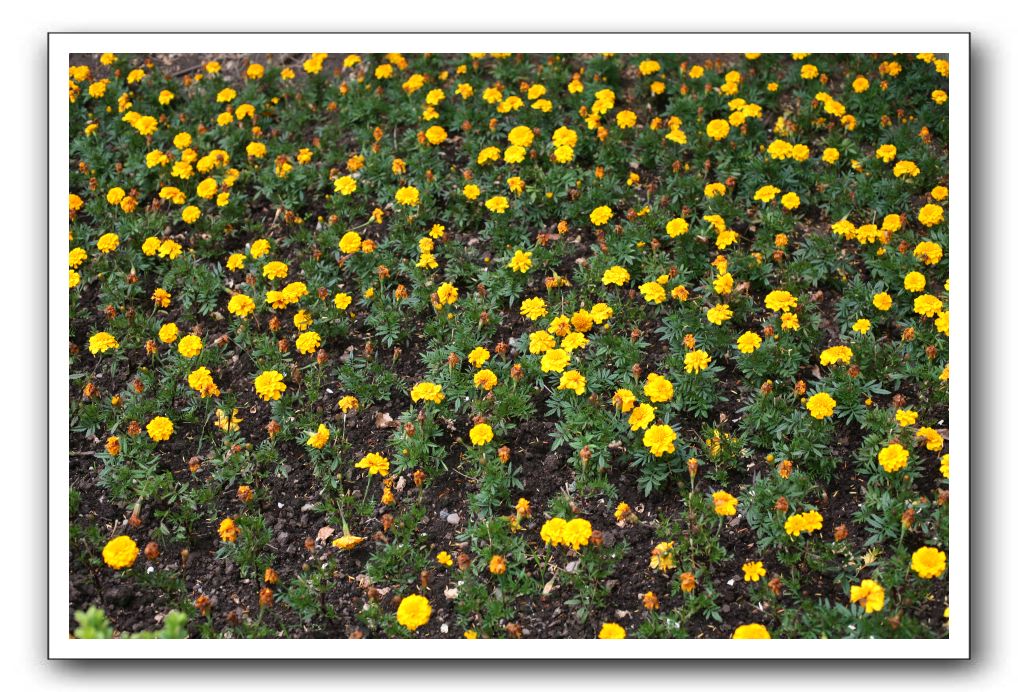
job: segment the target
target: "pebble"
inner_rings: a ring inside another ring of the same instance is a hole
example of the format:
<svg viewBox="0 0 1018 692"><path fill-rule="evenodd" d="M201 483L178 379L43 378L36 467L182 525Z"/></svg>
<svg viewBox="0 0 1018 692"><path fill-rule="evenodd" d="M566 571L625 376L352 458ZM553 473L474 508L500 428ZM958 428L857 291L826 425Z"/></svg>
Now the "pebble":
<svg viewBox="0 0 1018 692"><path fill-rule="evenodd" d="M449 513L447 509L444 508L440 510L438 514L440 519L444 520L448 517Z"/></svg>
<svg viewBox="0 0 1018 692"><path fill-rule="evenodd" d="M456 525L459 523L460 519L459 515L454 512L447 515L446 520L450 525Z"/></svg>

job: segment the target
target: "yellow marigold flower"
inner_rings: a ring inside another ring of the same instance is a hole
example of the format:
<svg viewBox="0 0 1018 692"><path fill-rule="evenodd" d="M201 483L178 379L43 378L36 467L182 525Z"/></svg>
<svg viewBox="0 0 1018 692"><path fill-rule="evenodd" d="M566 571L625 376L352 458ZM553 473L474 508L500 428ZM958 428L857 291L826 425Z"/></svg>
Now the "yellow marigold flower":
<svg viewBox="0 0 1018 692"><path fill-rule="evenodd" d="M388 475L389 471L389 462L387 458L375 452L371 452L362 457L355 465L355 467L367 470L369 475L380 475L384 477Z"/></svg>
<svg viewBox="0 0 1018 692"><path fill-rule="evenodd" d="M447 282L444 282L437 288L436 293L441 304L446 305L454 304L458 298L458 291L455 286Z"/></svg>
<svg viewBox="0 0 1018 692"><path fill-rule="evenodd" d="M765 306L769 309L776 312L781 311L786 312L793 308L797 307L797 298L787 291L781 290L776 290L770 292L765 298Z"/></svg>
<svg viewBox="0 0 1018 692"><path fill-rule="evenodd" d="M519 250L516 250L514 255L510 261L509 266L513 271L521 273L526 273L532 265L532 253Z"/></svg>
<svg viewBox="0 0 1018 692"><path fill-rule="evenodd" d="M448 138L448 134L444 128L438 125L434 125L425 130L425 137L428 142L433 145L437 145L442 143Z"/></svg>
<svg viewBox="0 0 1018 692"><path fill-rule="evenodd" d="M713 119L706 125L706 134L714 140L719 141L727 137L730 129L729 123L725 120L719 119Z"/></svg>
<svg viewBox="0 0 1018 692"><path fill-rule="evenodd" d="M73 270L69 269L69 279L68 283L70 288L74 288L79 285L81 277L79 273Z"/></svg>
<svg viewBox="0 0 1018 692"><path fill-rule="evenodd" d="M720 325L724 322L732 318L733 313L728 304L720 304L710 308L707 312L707 318L709 322L716 325Z"/></svg>
<svg viewBox="0 0 1018 692"><path fill-rule="evenodd" d="M744 581L758 582L763 577L766 575L767 571L764 567L762 561L755 561L742 564L742 569L744 573Z"/></svg>
<svg viewBox="0 0 1018 692"><path fill-rule="evenodd" d="M837 403L835 399L825 392L820 392L811 396L807 401L806 406L813 418L820 420L831 416Z"/></svg>
<svg viewBox="0 0 1018 692"><path fill-rule="evenodd" d="M400 187L395 194L395 201L402 206L417 206L419 202L419 192L417 188L412 186Z"/></svg>
<svg viewBox="0 0 1018 692"><path fill-rule="evenodd" d="M190 334L183 337L178 344L178 350L181 355L189 359L197 356L202 350L203 346L201 338L192 334Z"/></svg>
<svg viewBox="0 0 1018 692"><path fill-rule="evenodd" d="M725 195L727 188L723 183L708 183L704 189L704 195L708 198Z"/></svg>
<svg viewBox="0 0 1018 692"><path fill-rule="evenodd" d="M881 585L872 579L863 579L859 585L852 585L850 588L850 603L859 603L865 610L867 614L880 611L884 607L885 592Z"/></svg>
<svg viewBox="0 0 1018 692"><path fill-rule="evenodd" d="M920 210L918 214L918 219L925 227L932 227L942 222L944 217L944 210L940 205L934 204L925 204Z"/></svg>
<svg viewBox="0 0 1018 692"><path fill-rule="evenodd" d="M933 317L940 313L943 307L943 302L935 296L928 294L924 294L914 298L914 312L925 317Z"/></svg>
<svg viewBox="0 0 1018 692"><path fill-rule="evenodd" d="M188 377L188 383L191 388L200 393L202 399L212 396L220 396L220 391L218 387L215 383L210 371L204 366L198 368L190 373Z"/></svg>
<svg viewBox="0 0 1018 692"><path fill-rule="evenodd" d="M671 400L673 396L673 386L670 381L658 374L653 372L648 375L644 386L643 391L650 401L656 403L666 402Z"/></svg>
<svg viewBox="0 0 1018 692"><path fill-rule="evenodd" d="M886 292L881 292L874 295L872 303L878 310L885 311L889 310L893 302L891 296Z"/></svg>
<svg viewBox="0 0 1018 692"><path fill-rule="evenodd" d="M696 374L700 373L708 367L711 361L710 357L704 350L694 350L686 353L684 357L684 368L687 373Z"/></svg>
<svg viewBox="0 0 1018 692"><path fill-rule="evenodd" d="M135 541L128 536L122 535L107 542L102 551L102 556L106 565L115 570L125 569L131 567L134 563L140 551Z"/></svg>
<svg viewBox="0 0 1018 692"><path fill-rule="evenodd" d="M270 280L274 280L280 278L286 278L288 274L288 266L284 263L280 261L272 261L263 266L263 275Z"/></svg>
<svg viewBox="0 0 1018 692"><path fill-rule="evenodd" d="M628 422L632 431L636 431L645 428L654 420L656 412L652 406L646 403L642 403L635 407L631 413Z"/></svg>
<svg viewBox="0 0 1018 692"><path fill-rule="evenodd" d="M352 297L348 294L340 292L335 295L334 300L334 304L337 309L344 310L348 308L352 301Z"/></svg>
<svg viewBox="0 0 1018 692"><path fill-rule="evenodd" d="M197 221L201 217L201 212L199 208L193 205L189 205L182 210L181 219L186 223L191 224Z"/></svg>
<svg viewBox="0 0 1018 692"><path fill-rule="evenodd" d="M924 546L915 551L912 556L911 563L911 569L917 573L920 578L925 579L931 579L939 576L946 570L947 557L945 553L934 547Z"/></svg>
<svg viewBox="0 0 1018 692"><path fill-rule="evenodd" d="M586 380L582 374L575 370L568 370L563 372L557 390L563 390L570 389L577 395L582 395L587 391L585 390Z"/></svg>
<svg viewBox="0 0 1018 692"><path fill-rule="evenodd" d="M300 334L296 341L296 347L299 352L303 354L309 354L315 352L321 344L321 339L318 333L313 331L307 331Z"/></svg>
<svg viewBox="0 0 1018 692"><path fill-rule="evenodd" d="M542 372L554 372L561 373L570 364L570 354L563 349L558 348L554 348L549 350L542 356L541 363Z"/></svg>
<svg viewBox="0 0 1018 692"><path fill-rule="evenodd" d="M600 206L591 211L589 217L591 222L596 226L601 226L608 222L613 216L613 212L609 206Z"/></svg>
<svg viewBox="0 0 1018 692"><path fill-rule="evenodd" d="M658 282L646 282L639 287L640 292L643 296L646 302L650 303L659 304L663 302L667 299L667 295L663 287Z"/></svg>
<svg viewBox="0 0 1018 692"><path fill-rule="evenodd" d="M632 410L635 404L636 400L635 396L632 391L625 389L618 389L614 394L612 401L613 405L623 413L627 413Z"/></svg>
<svg viewBox="0 0 1018 692"><path fill-rule="evenodd" d="M602 278L602 284L607 286L612 284L621 286L630 280L630 275L628 271L622 267L615 265L606 270L605 271Z"/></svg>
<svg viewBox="0 0 1018 692"><path fill-rule="evenodd" d="M243 318L251 314L255 309L255 303L253 299L243 294L236 294L230 298L228 305L228 311L233 314Z"/></svg>
<svg viewBox="0 0 1018 692"><path fill-rule="evenodd" d="M811 510L807 512L791 515L785 522L784 527L788 535L798 537L802 532L810 533L822 529L822 517L818 511Z"/></svg>
<svg viewBox="0 0 1018 692"><path fill-rule="evenodd" d="M233 519L229 517L222 520L218 528L218 534L223 542L234 542L237 540L239 533L239 529Z"/></svg>
<svg viewBox="0 0 1018 692"><path fill-rule="evenodd" d="M475 425L470 429L469 434L471 442L474 446L482 446L493 440L493 432L490 426L485 423L480 423Z"/></svg>
<svg viewBox="0 0 1018 692"><path fill-rule="evenodd" d="M688 232L689 226L688 222L684 219L680 218L672 218L666 225L666 231L669 236L673 238Z"/></svg>
<svg viewBox="0 0 1018 692"><path fill-rule="evenodd" d="M555 338L545 330L540 330L529 335L529 353L537 355L542 354L555 347L556 343Z"/></svg>
<svg viewBox="0 0 1018 692"><path fill-rule="evenodd" d="M765 203L771 202L777 195L781 193L781 190L775 186L768 184L761 187L755 192L753 200Z"/></svg>
<svg viewBox="0 0 1018 692"><path fill-rule="evenodd" d="M917 421L918 415L916 412L908 409L898 409L895 413L895 417L897 422L900 426L905 427L912 425Z"/></svg>
<svg viewBox="0 0 1018 692"><path fill-rule="evenodd" d="M624 628L616 623L607 622L602 624L601 630L598 635L598 639L626 639L626 633Z"/></svg>
<svg viewBox="0 0 1018 692"><path fill-rule="evenodd" d="M107 233L101 236L97 242L97 247L103 254L107 254L117 249L119 245L119 237L113 233Z"/></svg>
<svg viewBox="0 0 1018 692"><path fill-rule="evenodd" d="M755 333L750 331L746 331L738 339L736 343L739 350L743 353L752 353L759 348L762 343L761 337Z"/></svg>
<svg viewBox="0 0 1018 692"><path fill-rule="evenodd" d="M157 442L169 440L174 430L173 422L168 418L164 416L157 416L150 420L146 427L147 433L152 440Z"/></svg>
<svg viewBox="0 0 1018 692"><path fill-rule="evenodd" d="M673 429L669 426L665 425L653 425L644 432L643 443L655 457L659 457L666 453L674 453L675 449L674 442L677 436Z"/></svg>
<svg viewBox="0 0 1018 692"><path fill-rule="evenodd" d="M254 380L254 387L256 392L263 401L267 401L278 400L286 389L286 385L283 381L283 375L276 371L264 371Z"/></svg>
<svg viewBox="0 0 1018 692"><path fill-rule="evenodd" d="M416 403L422 400L429 401L435 403L440 403L444 400L444 396L441 385L429 382L420 382L413 387L410 393L412 401Z"/></svg>
<svg viewBox="0 0 1018 692"><path fill-rule="evenodd" d="M473 381L475 386L490 392L498 382L498 377L494 372L488 369L483 369L474 374Z"/></svg>
<svg viewBox="0 0 1018 692"><path fill-rule="evenodd" d="M926 449L930 451L939 451L943 449L944 437L933 428L924 426L919 428L916 432L917 439L925 442Z"/></svg>
<svg viewBox="0 0 1018 692"><path fill-rule="evenodd" d="M674 542L660 542L652 549L649 565L651 569L665 573L675 568Z"/></svg>
<svg viewBox="0 0 1018 692"><path fill-rule="evenodd" d="M347 231L342 237L339 242L339 249L346 254L352 254L357 252L361 249L362 243L362 238L356 231Z"/></svg>
<svg viewBox="0 0 1018 692"><path fill-rule="evenodd" d="M453 562L452 558L447 551L440 551L436 557L436 561L440 564L447 567L452 566Z"/></svg>
<svg viewBox="0 0 1018 692"><path fill-rule="evenodd" d="M713 492L712 497L715 513L721 516L734 516L736 512L736 508L738 504L738 499L725 491L720 491Z"/></svg>
<svg viewBox="0 0 1018 692"><path fill-rule="evenodd" d="M520 314L534 321L548 314L545 301L538 297L532 297L524 300L521 305Z"/></svg>
<svg viewBox="0 0 1018 692"><path fill-rule="evenodd" d="M940 262L943 255L943 251L940 245L936 243L928 241L922 241L916 245L913 251L913 255L928 265L934 265Z"/></svg>
<svg viewBox="0 0 1018 692"><path fill-rule="evenodd" d="M800 206L800 197L794 192L788 192L782 196L781 201L782 206L789 210L794 210Z"/></svg>
<svg viewBox="0 0 1018 692"><path fill-rule="evenodd" d="M307 441L307 445L317 449L322 449L327 443L330 437L330 430L323 424L319 424L317 431L311 434Z"/></svg>
<svg viewBox="0 0 1018 692"><path fill-rule="evenodd" d="M732 639L772 639L765 626L757 623L751 623L737 627L732 636Z"/></svg>
<svg viewBox="0 0 1018 692"><path fill-rule="evenodd" d="M848 346L838 345L826 349L821 353L820 360L820 365L824 366L833 364L839 362L849 363L853 355L852 351Z"/></svg>
<svg viewBox="0 0 1018 692"><path fill-rule="evenodd" d="M477 345L468 355L468 361L475 367L480 367L490 359L490 352L485 348Z"/></svg>
<svg viewBox="0 0 1018 692"><path fill-rule="evenodd" d="M888 473L892 473L900 470L906 467L909 456L909 452L897 443L893 443L881 449L878 455L878 460L883 469Z"/></svg>

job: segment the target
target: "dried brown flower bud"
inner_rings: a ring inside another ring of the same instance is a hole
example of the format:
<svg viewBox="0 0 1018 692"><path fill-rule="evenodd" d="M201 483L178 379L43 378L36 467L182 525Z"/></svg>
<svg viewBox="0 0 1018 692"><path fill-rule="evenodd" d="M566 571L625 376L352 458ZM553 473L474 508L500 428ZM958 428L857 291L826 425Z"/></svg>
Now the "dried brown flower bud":
<svg viewBox="0 0 1018 692"><path fill-rule="evenodd" d="M644 608L648 610L655 610L659 609L659 601L656 595L653 592L649 591L642 596L642 603Z"/></svg>
<svg viewBox="0 0 1018 692"><path fill-rule="evenodd" d="M839 542L845 540L848 536L849 532L847 526L844 524L839 524L834 531L834 541Z"/></svg>
<svg viewBox="0 0 1018 692"><path fill-rule="evenodd" d="M416 487L421 488L426 477L425 471L418 469L413 473L413 481Z"/></svg>
<svg viewBox="0 0 1018 692"><path fill-rule="evenodd" d="M778 498L774 505L775 510L783 513L788 512L789 504L786 498L783 496Z"/></svg>
<svg viewBox="0 0 1018 692"><path fill-rule="evenodd" d="M387 513L382 515L381 519L381 523L383 532L388 532L394 523L394 519L393 515Z"/></svg>
<svg viewBox="0 0 1018 692"><path fill-rule="evenodd" d="M260 589L259 594L259 605L262 607L271 607L274 602L274 594L271 588L265 586Z"/></svg>
<svg viewBox="0 0 1018 692"><path fill-rule="evenodd" d="M144 550L144 554L146 558L151 561L155 560L159 557L160 553L159 547L157 543L151 540L146 546Z"/></svg>
<svg viewBox="0 0 1018 692"><path fill-rule="evenodd" d="M901 523L906 529L911 528L914 522L915 516L915 512L914 508L907 508L903 513L901 517Z"/></svg>
<svg viewBox="0 0 1018 692"><path fill-rule="evenodd" d="M782 592L783 585L781 580L779 576L774 576L768 583L768 587L776 597L780 597Z"/></svg>
<svg viewBox="0 0 1018 692"><path fill-rule="evenodd" d="M211 607L211 601L206 595L202 594L197 597L194 602L194 606L199 612L202 617L206 617Z"/></svg>
<svg viewBox="0 0 1018 692"><path fill-rule="evenodd" d="M270 439L274 438L275 435L282 430L282 426L274 420L270 420L266 427L267 434L268 434Z"/></svg>
<svg viewBox="0 0 1018 692"><path fill-rule="evenodd" d="M506 633L512 638L518 639L522 638L523 633L521 626L515 623L510 623L505 626Z"/></svg>
<svg viewBox="0 0 1018 692"><path fill-rule="evenodd" d="M508 446L501 446L498 450L498 457L502 463L508 462L510 458L511 450Z"/></svg>
<svg viewBox="0 0 1018 692"><path fill-rule="evenodd" d="M464 552L459 552L456 559L458 570L464 571L470 566L471 562L471 558Z"/></svg>

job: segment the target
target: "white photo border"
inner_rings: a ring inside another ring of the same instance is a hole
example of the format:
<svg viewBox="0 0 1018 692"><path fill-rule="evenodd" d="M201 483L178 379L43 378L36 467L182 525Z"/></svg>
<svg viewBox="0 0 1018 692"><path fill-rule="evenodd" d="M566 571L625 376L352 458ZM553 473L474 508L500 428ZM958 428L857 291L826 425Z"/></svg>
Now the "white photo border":
<svg viewBox="0 0 1018 692"><path fill-rule="evenodd" d="M970 657L970 321L970 34L963 33L378 33L50 33L49 38L49 175L48 224L49 352L48 642L50 659L735 659L966 659ZM946 53L951 64L949 113L950 187L951 374L949 399L952 451L949 564L950 628L947 639L802 640L741 641L721 639L657 640L536 640L388 639L334 640L315 639L209 640L77 640L68 636L67 617L69 584L68 491L69 413L67 340L69 311L64 270L69 161L67 77L68 56L73 53L305 53L315 51L334 53L510 52L523 53L688 53L805 53Z"/></svg>

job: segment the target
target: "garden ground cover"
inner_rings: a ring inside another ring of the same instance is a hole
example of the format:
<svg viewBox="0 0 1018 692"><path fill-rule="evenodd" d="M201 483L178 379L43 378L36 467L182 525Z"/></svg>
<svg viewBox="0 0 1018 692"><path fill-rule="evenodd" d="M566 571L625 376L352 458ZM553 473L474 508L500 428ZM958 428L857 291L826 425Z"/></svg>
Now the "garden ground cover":
<svg viewBox="0 0 1018 692"><path fill-rule="evenodd" d="M143 56L73 56L70 68L70 632L76 636L315 637L944 637L948 631L948 62L931 55L461 55Z"/></svg>

